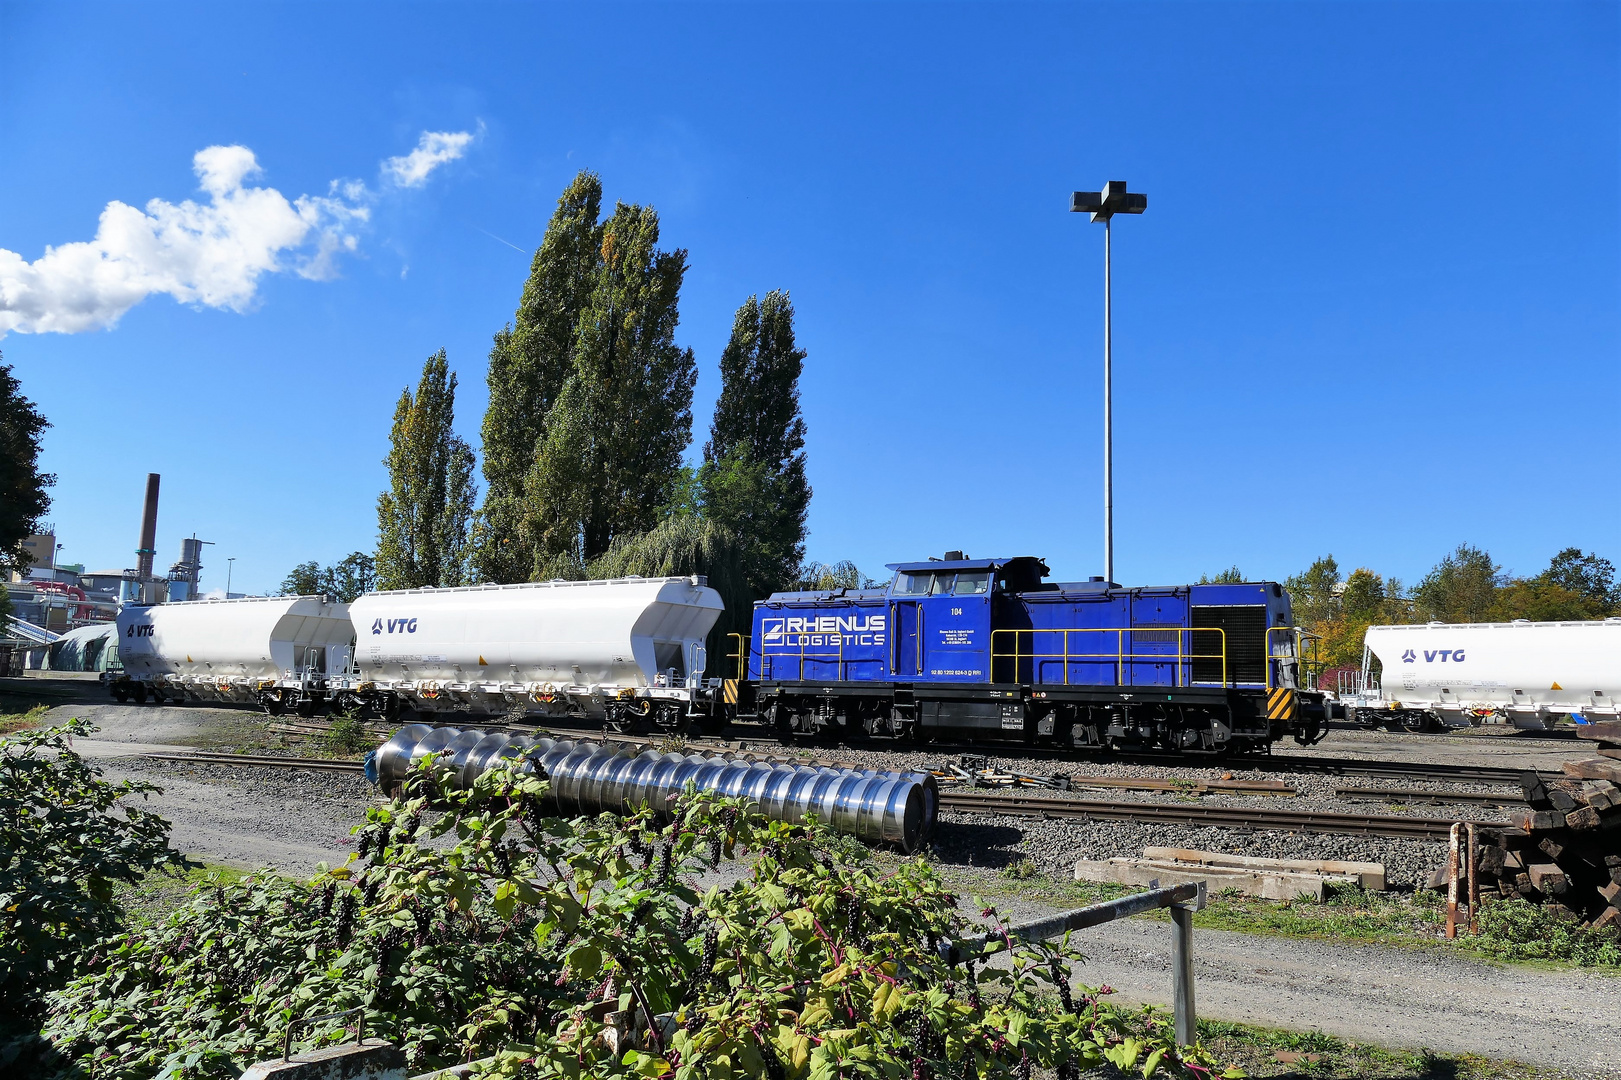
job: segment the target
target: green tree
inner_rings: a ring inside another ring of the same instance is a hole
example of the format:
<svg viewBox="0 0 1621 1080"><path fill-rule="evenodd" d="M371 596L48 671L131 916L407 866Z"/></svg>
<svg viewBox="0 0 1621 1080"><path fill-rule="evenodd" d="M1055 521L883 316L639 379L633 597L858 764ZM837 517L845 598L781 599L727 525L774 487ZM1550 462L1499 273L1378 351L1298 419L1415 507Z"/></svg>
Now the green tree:
<svg viewBox="0 0 1621 1080"><path fill-rule="evenodd" d="M845 589L863 589L879 587L879 583L863 574L855 564L847 559L831 564L812 561L801 567L794 588L803 591L835 591Z"/></svg>
<svg viewBox="0 0 1621 1080"><path fill-rule="evenodd" d="M1202 575L1197 583L1202 584L1243 583L1246 579L1240 569L1235 565L1219 572L1213 576Z"/></svg>
<svg viewBox="0 0 1621 1080"><path fill-rule="evenodd" d="M1621 606L1621 587L1617 587L1615 567L1610 561L1575 547L1562 550L1553 557L1548 568L1539 575L1540 581L1570 591L1592 604L1599 614Z"/></svg>
<svg viewBox="0 0 1621 1080"><path fill-rule="evenodd" d="M1306 571L1285 579L1284 586L1290 595L1293 615L1296 624L1319 634L1337 608L1342 582L1339 566L1331 553L1314 561Z"/></svg>
<svg viewBox="0 0 1621 1080"><path fill-rule="evenodd" d="M322 592L323 569L318 562L312 560L296 565L284 579L280 587L280 594L286 596L307 596Z"/></svg>
<svg viewBox="0 0 1621 1080"><path fill-rule="evenodd" d="M1414 591L1415 606L1421 619L1453 623L1485 622L1490 616L1498 588L1505 583L1500 566L1484 551L1466 544L1461 544L1428 573Z"/></svg>
<svg viewBox="0 0 1621 1080"><path fill-rule="evenodd" d="M361 595L376 588L376 577L375 560L370 556L357 550L326 570L326 590L344 603L351 603Z"/></svg>
<svg viewBox="0 0 1621 1080"><path fill-rule="evenodd" d="M472 478L473 456L469 447L453 430L456 377L449 369L443 348L426 361L415 397L407 387L398 403L391 433L391 449L385 460L392 485L378 499L379 537L376 570L378 586L387 589L457 586L466 582L468 533L474 498Z"/></svg>
<svg viewBox="0 0 1621 1080"><path fill-rule="evenodd" d="M617 538L608 551L584 568L584 575L598 580L633 576L654 577L704 575L726 606L706 639L707 674L717 677L733 677L735 661L725 659L737 650L732 634L749 635L752 616L752 599L743 569L742 550L735 536L718 523L693 514L673 515L645 533Z"/></svg>
<svg viewBox="0 0 1621 1080"><path fill-rule="evenodd" d="M281 583L280 595L304 595L325 594L333 596L343 603L351 603L363 593L373 590L376 586L375 564L372 557L358 551L352 553L336 564L324 568L313 560L296 565Z"/></svg>
<svg viewBox="0 0 1621 1080"><path fill-rule="evenodd" d="M561 387L526 479L528 535L535 539L534 577L576 576L580 567L606 553L616 539L643 533L657 524L660 509L670 504L680 478L681 453L691 439L691 399L697 372L693 353L674 344L679 294L686 267L685 250L659 251L659 219L653 209L620 203L603 227L599 261L588 302L579 320L572 372Z"/></svg>
<svg viewBox="0 0 1621 1080"><path fill-rule="evenodd" d="M758 600L796 581L803 558L810 487L807 480L804 447L805 425L799 409L799 381L807 353L796 345L791 301L787 292L771 291L762 301L752 295L736 312L732 331L720 361L722 381L699 479L705 512L742 540L745 571L752 597Z"/></svg>
<svg viewBox="0 0 1621 1080"><path fill-rule="evenodd" d="M65 725L0 737L0 910L6 914L0 921L0 1073L21 1067L17 1057L31 1049L5 1037L26 1033L42 1013L44 994L64 985L82 969L93 945L122 926L122 910L113 897L115 883L133 883L155 867L185 867L185 858L168 846L169 822L135 804L133 798L162 790L144 782L111 783L72 750L72 737L86 737L97 729L84 720L73 720Z"/></svg>
<svg viewBox="0 0 1621 1080"><path fill-rule="evenodd" d="M482 580L506 583L528 580L536 564L533 539L525 534L526 478L546 429L546 421L573 367L579 322L596 282L602 235L600 219L601 181L594 173L580 172L562 194L531 265L513 322L496 334L488 365L489 404L482 425L483 467L487 490L477 523L473 563Z"/></svg>
<svg viewBox="0 0 1621 1080"><path fill-rule="evenodd" d="M56 477L39 471L38 464L42 434L49 424L32 402L20 393L20 383L13 375L11 366L0 363L0 573L27 572L32 562L22 542L35 532L40 518L52 505L47 489L54 485ZM0 590L0 611L10 611L10 606L4 590Z"/></svg>

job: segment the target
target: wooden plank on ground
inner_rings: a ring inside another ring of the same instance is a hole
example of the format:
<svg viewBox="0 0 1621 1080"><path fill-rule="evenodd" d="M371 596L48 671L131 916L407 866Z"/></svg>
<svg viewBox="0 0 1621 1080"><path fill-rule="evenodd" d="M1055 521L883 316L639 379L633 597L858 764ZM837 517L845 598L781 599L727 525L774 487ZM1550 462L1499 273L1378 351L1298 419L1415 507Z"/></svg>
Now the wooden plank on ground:
<svg viewBox="0 0 1621 1080"><path fill-rule="evenodd" d="M1355 879L1349 876L1330 877L1325 875L1283 872L1260 872L1224 867L1200 867L1144 859L1116 858L1108 860L1081 860L1075 865L1074 878L1078 881L1146 886L1157 879L1162 887L1190 882L1207 881L1212 892L1234 888L1247 895L1276 900L1293 900L1304 896L1320 902L1326 895L1327 886L1332 883L1354 883Z"/></svg>
<svg viewBox="0 0 1621 1080"><path fill-rule="evenodd" d="M1562 763L1562 769L1566 776L1580 780L1607 780L1613 783L1621 784L1621 761L1600 757Z"/></svg>
<svg viewBox="0 0 1621 1080"><path fill-rule="evenodd" d="M1598 721L1576 727L1577 734L1580 738L1605 742L1621 744L1621 720L1614 721Z"/></svg>
<svg viewBox="0 0 1621 1080"><path fill-rule="evenodd" d="M1265 872L1276 870L1353 877L1367 890L1382 891L1386 888L1386 871L1382 863L1329 860L1280 859L1234 855L1220 852L1164 847L1148 847L1143 850L1143 857L1147 859L1214 867L1227 867Z"/></svg>

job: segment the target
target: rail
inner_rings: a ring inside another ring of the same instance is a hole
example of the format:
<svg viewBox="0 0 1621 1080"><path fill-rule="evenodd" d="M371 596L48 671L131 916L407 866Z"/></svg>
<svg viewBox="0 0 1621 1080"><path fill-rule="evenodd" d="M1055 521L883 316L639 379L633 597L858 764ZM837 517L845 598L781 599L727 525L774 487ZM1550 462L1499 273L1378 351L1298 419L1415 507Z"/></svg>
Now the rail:
<svg viewBox="0 0 1621 1080"><path fill-rule="evenodd" d="M992 630L990 655L994 681L997 660L1012 661L1014 678L1006 681L1020 682L1022 661L1031 660L1031 682L1043 682L1035 677L1042 672L1038 661L1063 660L1063 685L1071 685L1070 668L1073 663L1114 661L1114 685L1136 685L1125 682L1126 665L1153 664L1162 666L1174 663L1174 686L1193 686L1191 667L1194 660L1221 660L1221 686L1229 686L1226 634L1222 628L1162 627L1143 627L1121 628L1093 627L1089 628L1005 628ZM1128 634L1167 633L1176 635L1176 652L1138 652L1124 650L1124 635ZM1116 634L1117 648L1114 652L1089 653L1071 651L1070 634ZM1036 634L1062 634L1062 652L1042 653L1020 650L1020 634L1031 635L1032 650ZM1216 633L1220 639L1220 653L1194 654L1191 635L1197 633ZM998 651L997 635L1014 634L1013 651ZM1182 634L1189 634L1188 651L1183 650Z"/></svg>
<svg viewBox="0 0 1621 1080"><path fill-rule="evenodd" d="M1171 957L1175 1034L1178 1045L1192 1045L1196 1036L1196 1015L1193 982L1192 945L1193 913L1206 907L1208 888L1205 881L1183 883L1169 888L1151 887L1149 891L1039 919L1031 920L959 942L943 938L936 947L940 957L951 967L1010 948L1013 940L1043 940L1161 908L1171 908L1173 927Z"/></svg>
<svg viewBox="0 0 1621 1080"><path fill-rule="evenodd" d="M1176 803L1076 799L1059 797L990 795L941 792L939 809L978 814L1000 814L1009 816L1124 821L1139 823L1175 823L1235 829L1257 829L1307 833L1371 836L1446 842L1452 821L1418 816L1358 814L1336 812L1280 810L1242 806L1211 806ZM1481 826L1501 828L1502 822L1478 822Z"/></svg>

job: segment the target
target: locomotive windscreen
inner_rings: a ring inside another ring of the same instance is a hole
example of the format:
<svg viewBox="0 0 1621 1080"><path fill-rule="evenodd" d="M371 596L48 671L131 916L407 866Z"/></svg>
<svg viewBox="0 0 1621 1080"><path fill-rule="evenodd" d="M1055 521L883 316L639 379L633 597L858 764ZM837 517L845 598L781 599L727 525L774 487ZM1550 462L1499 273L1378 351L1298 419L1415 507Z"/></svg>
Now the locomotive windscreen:
<svg viewBox="0 0 1621 1080"><path fill-rule="evenodd" d="M1196 683L1222 683L1223 667L1218 641L1225 640L1227 682L1259 684L1266 681L1266 647L1267 609L1266 605L1214 606L1193 605L1191 609L1191 625L1195 628L1218 628L1225 634L1193 634L1193 652L1204 658L1192 662L1192 680Z"/></svg>

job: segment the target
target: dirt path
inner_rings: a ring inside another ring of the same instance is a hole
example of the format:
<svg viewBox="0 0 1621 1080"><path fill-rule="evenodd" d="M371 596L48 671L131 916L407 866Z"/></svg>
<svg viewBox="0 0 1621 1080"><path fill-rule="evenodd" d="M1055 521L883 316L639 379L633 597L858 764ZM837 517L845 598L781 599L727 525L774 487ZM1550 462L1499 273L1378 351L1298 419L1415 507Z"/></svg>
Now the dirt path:
<svg viewBox="0 0 1621 1080"><path fill-rule="evenodd" d="M1455 1053L1467 1052L1560 1068L1621 1076L1621 978L1578 972L1555 972L1500 966L1442 954L1378 946L1354 946L1196 929L1195 934L1195 989L1197 1009L1202 1016L1269 1026L1319 1030L1354 1041ZM1087 931L1081 946L1090 960L1076 975L1078 982L1112 985L1126 1001L1169 1005L1171 980L1169 957L1171 927L1166 923L1134 918Z"/></svg>

